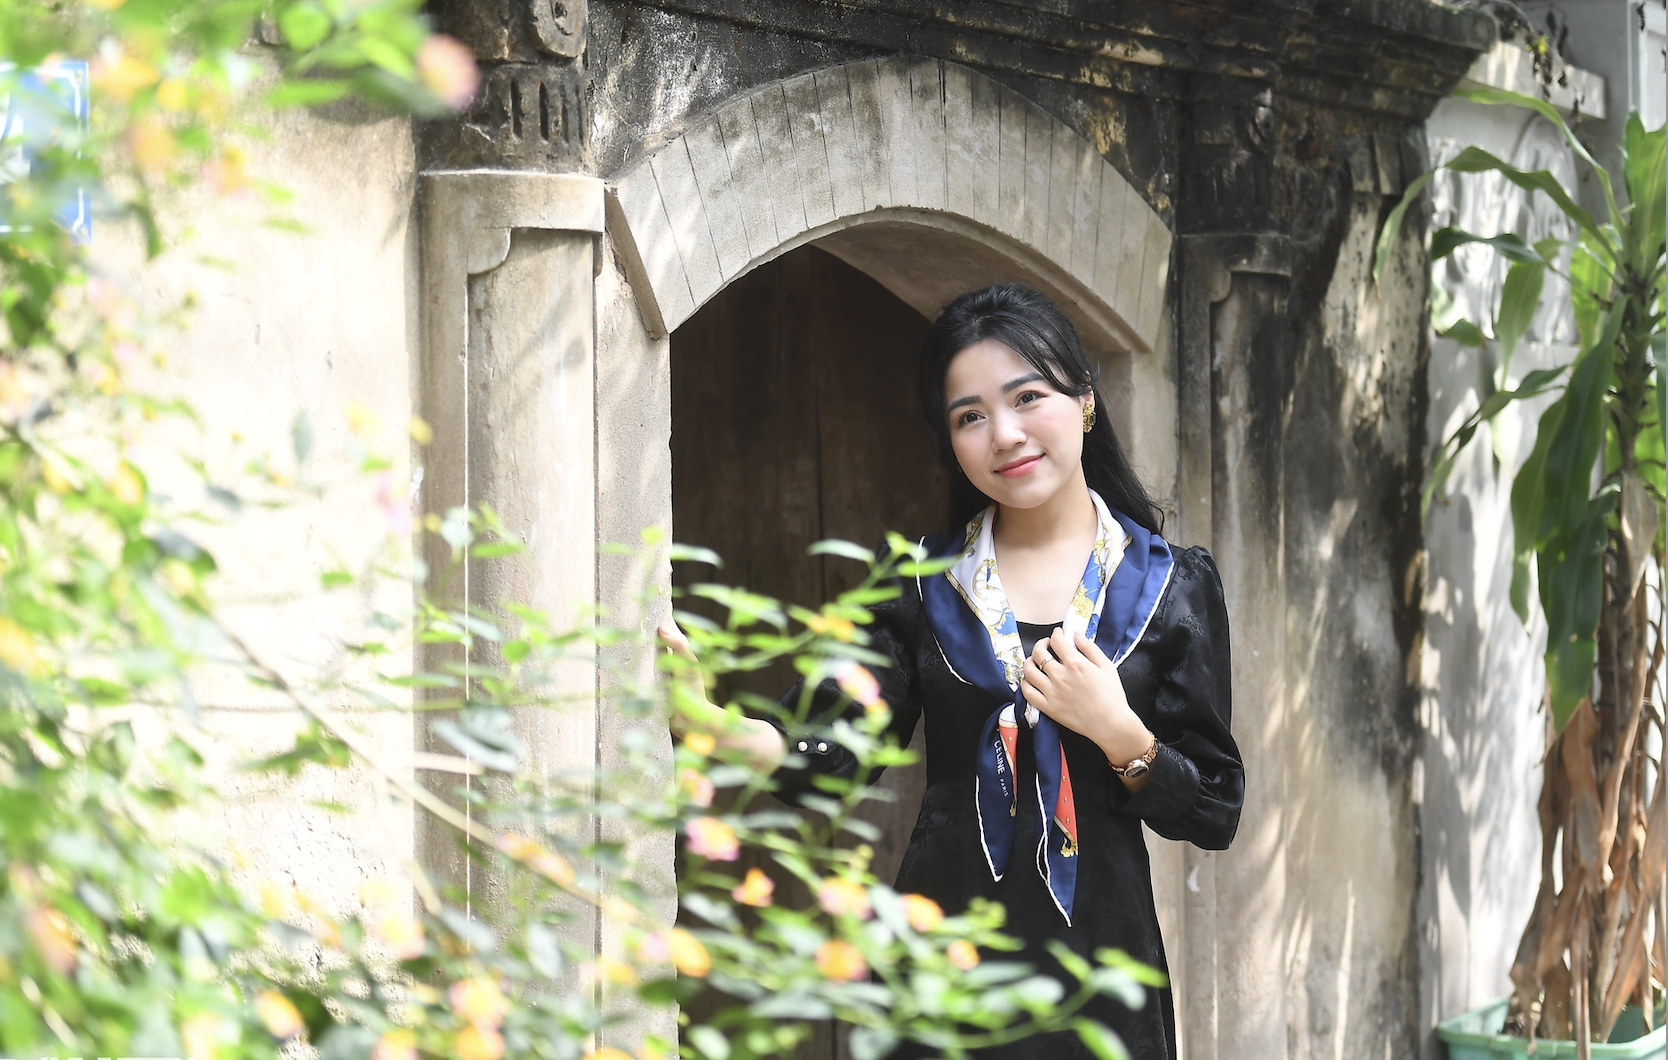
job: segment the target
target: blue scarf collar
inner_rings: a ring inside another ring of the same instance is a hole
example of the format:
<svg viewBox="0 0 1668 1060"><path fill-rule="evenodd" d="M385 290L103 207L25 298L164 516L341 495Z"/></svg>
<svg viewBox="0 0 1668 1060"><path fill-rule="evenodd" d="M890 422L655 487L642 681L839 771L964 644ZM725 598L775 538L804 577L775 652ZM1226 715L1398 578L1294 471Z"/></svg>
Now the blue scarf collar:
<svg viewBox="0 0 1668 1060"><path fill-rule="evenodd" d="M997 703L983 726L976 768L981 839L994 880L1001 880L1012 852L1018 812L1035 813L1039 816L1037 866L1068 926L1071 922L1077 871L1076 835L1069 835L1058 818L1063 785L1070 801L1069 777L1065 773L1058 724L1040 715L1033 732L1037 802L1018 798L1000 730L1001 714L1011 705L1012 715L1025 713L1024 697L1013 690L993 647L991 632L948 578L942 574L918 580L927 622L953 675L990 694ZM1110 512L1130 539L1110 579L1093 639L1115 663L1121 663L1141 640L1167 588L1175 562L1164 538L1143 528L1122 513ZM963 549L968 535L928 537L923 543L934 556L954 555Z"/></svg>

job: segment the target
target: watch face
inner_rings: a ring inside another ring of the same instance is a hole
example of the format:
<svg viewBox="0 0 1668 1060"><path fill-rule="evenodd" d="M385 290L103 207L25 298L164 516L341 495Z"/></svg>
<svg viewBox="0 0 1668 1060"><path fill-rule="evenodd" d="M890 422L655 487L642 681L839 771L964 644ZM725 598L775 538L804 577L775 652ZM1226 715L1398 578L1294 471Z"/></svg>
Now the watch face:
<svg viewBox="0 0 1668 1060"><path fill-rule="evenodd" d="M1123 776L1130 779L1136 779L1146 774L1149 770L1149 765L1144 759L1137 759L1124 769Z"/></svg>

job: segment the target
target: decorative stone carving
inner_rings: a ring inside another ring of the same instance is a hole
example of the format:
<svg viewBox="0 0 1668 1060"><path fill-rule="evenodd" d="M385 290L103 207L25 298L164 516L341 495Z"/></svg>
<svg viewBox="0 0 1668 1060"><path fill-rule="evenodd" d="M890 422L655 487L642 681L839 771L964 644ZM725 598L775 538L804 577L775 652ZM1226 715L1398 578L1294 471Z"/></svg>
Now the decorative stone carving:
<svg viewBox="0 0 1668 1060"><path fill-rule="evenodd" d="M469 147L490 147L494 156L512 163L572 163L583 155L589 116L581 72L576 64L553 65L509 63L487 68L479 99L456 133Z"/></svg>
<svg viewBox="0 0 1668 1060"><path fill-rule="evenodd" d="M532 0L532 14L535 33L542 48L554 55L565 58L575 58L582 54L585 47L588 27L588 0Z"/></svg>

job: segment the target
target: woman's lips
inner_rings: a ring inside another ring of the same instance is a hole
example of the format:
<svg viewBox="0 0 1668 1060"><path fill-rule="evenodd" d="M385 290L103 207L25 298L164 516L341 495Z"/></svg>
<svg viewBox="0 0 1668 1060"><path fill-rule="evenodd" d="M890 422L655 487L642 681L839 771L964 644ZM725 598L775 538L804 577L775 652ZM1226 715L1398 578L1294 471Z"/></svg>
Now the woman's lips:
<svg viewBox="0 0 1668 1060"><path fill-rule="evenodd" d="M1035 468L1042 458L1041 454L1025 458L997 469L997 474L1006 477L1018 477L1029 473Z"/></svg>

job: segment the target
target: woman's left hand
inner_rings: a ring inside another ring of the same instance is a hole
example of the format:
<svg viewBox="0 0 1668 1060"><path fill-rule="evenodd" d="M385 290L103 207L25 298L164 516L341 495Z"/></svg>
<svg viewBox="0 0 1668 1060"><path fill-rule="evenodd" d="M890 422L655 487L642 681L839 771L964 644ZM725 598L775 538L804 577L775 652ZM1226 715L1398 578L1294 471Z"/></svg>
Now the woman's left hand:
<svg viewBox="0 0 1668 1060"><path fill-rule="evenodd" d="M1121 767L1148 752L1154 737L1130 707L1115 665L1094 642L1079 633L1069 637L1059 628L1048 639L1038 642L1030 658L1025 662L1021 687L1027 702L1061 725L1092 739L1102 750L1109 761Z"/></svg>

